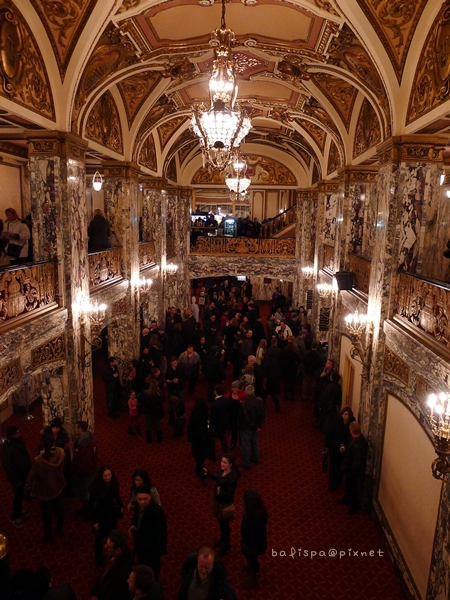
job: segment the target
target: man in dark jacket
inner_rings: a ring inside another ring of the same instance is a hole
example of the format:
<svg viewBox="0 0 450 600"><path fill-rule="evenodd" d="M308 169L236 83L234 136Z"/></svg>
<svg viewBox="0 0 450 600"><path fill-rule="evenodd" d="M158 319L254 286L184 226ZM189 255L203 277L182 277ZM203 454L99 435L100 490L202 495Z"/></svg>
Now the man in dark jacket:
<svg viewBox="0 0 450 600"><path fill-rule="evenodd" d="M151 568L145 565L136 565L132 570L128 580L130 593L131 592L135 600L164 600L165 597L164 592L160 584L155 579L154 574Z"/></svg>
<svg viewBox="0 0 450 600"><path fill-rule="evenodd" d="M98 466L97 447L97 441L93 434L88 431L88 424L84 421L77 421L75 428L75 441L73 445L73 458L72 465L74 492L83 507L77 512L83 516L86 520L89 520L89 497L88 488L90 481L96 472Z"/></svg>
<svg viewBox="0 0 450 600"><path fill-rule="evenodd" d="M302 390L302 399L308 401L313 401L313 393L314 379L316 372L322 368L324 364L324 361L321 355L318 351L318 342L313 342L310 350L306 352L303 358L304 376Z"/></svg>
<svg viewBox="0 0 450 600"><path fill-rule="evenodd" d="M241 466L247 469L252 468L250 463L259 464L259 448L258 437L265 419L265 409L263 400L255 395L255 388L249 384L246 389L247 398L243 400L240 407L239 420L240 439L241 443L242 461Z"/></svg>
<svg viewBox="0 0 450 600"><path fill-rule="evenodd" d="M228 579L224 565L215 559L214 551L208 547L203 547L196 553L189 554L184 563L181 575L181 584L177 600L220 600L237 600L237 596Z"/></svg>
<svg viewBox="0 0 450 600"><path fill-rule="evenodd" d="M350 507L348 511L348 515L352 515L360 510L360 495L362 484L364 479L367 455L367 442L365 437L361 432L360 425L356 422L352 422L349 427L351 437L349 441L341 451L344 455L342 463L342 468L345 478L345 488L344 499L335 501L340 504L348 504Z"/></svg>
<svg viewBox="0 0 450 600"><path fill-rule="evenodd" d="M22 511L22 505L26 481L31 468L31 463L26 446L18 426L12 425L7 428L7 438L1 449L1 463L6 474L7 480L13 487L14 496L11 516L13 523L16 528L22 528L24 525L21 519L21 515L29 515L28 511Z"/></svg>
<svg viewBox="0 0 450 600"><path fill-rule="evenodd" d="M121 386L118 368L118 360L114 357L109 357L107 366L103 373L103 380L105 384L105 388L107 403L108 416L111 418L118 418L116 413L119 403Z"/></svg>
<svg viewBox="0 0 450 600"><path fill-rule="evenodd" d="M214 437L219 439L221 443L223 453L229 452L226 438L226 432L228 424L230 408L231 408L231 400L223 395L224 393L224 388L222 384L216 384L214 387L214 400L211 406L211 425L213 429Z"/></svg>
<svg viewBox="0 0 450 600"><path fill-rule="evenodd" d="M149 566L153 569L156 580L159 580L161 557L167 553L166 547L167 535L167 521L165 513L161 507L152 499L150 486L144 484L136 489L136 503L133 517L130 529L130 534L134 536L135 540L134 553L137 559L137 563Z"/></svg>
<svg viewBox="0 0 450 600"><path fill-rule="evenodd" d="M133 558L128 546L128 541L126 532L119 530L112 530L109 534L105 547L106 558L96 582L90 592L90 595L98 598L98 600L128 600L133 597L128 589L128 579L133 563Z"/></svg>

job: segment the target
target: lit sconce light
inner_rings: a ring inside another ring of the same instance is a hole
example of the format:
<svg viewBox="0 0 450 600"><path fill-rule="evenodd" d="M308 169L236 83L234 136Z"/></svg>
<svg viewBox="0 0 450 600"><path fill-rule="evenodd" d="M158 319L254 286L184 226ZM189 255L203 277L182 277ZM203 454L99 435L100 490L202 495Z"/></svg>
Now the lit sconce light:
<svg viewBox="0 0 450 600"><path fill-rule="evenodd" d="M320 298L324 299L324 300L328 298L332 292L333 288L332 284L324 283L322 284L317 284L316 288L319 294Z"/></svg>
<svg viewBox="0 0 450 600"><path fill-rule="evenodd" d="M434 443L435 451L438 456L432 463L432 473L435 478L449 483L449 479L445 477L450 471L450 398L449 394L441 392L438 396L435 394L429 394L427 403L430 409L430 422L432 431L435 437Z"/></svg>
<svg viewBox="0 0 450 600"><path fill-rule="evenodd" d="M347 315L345 318L346 325L351 335L357 337L359 340L365 330L368 318L366 314L359 314L356 309L355 312Z"/></svg>
<svg viewBox="0 0 450 600"><path fill-rule="evenodd" d="M352 344L352 348L350 352L350 356L361 363L365 368L365 372L363 372L362 376L368 379L370 370L370 356L369 356L371 347L368 349L364 347L361 340L363 335L366 331L366 328L369 322L368 316L365 314L360 314L356 309L355 312L350 314L346 315L345 319L346 327L349 332Z"/></svg>
<svg viewBox="0 0 450 600"><path fill-rule="evenodd" d="M103 178L99 171L96 171L93 177L92 182L93 189L98 192L102 189L103 182Z"/></svg>
<svg viewBox="0 0 450 600"><path fill-rule="evenodd" d="M101 338L99 337L104 325L106 314L107 305L103 303L99 304L97 299L93 305L89 301L84 304L81 316L85 316L89 319L92 338L90 341L82 331L82 336L87 343L92 347L96 349L100 348L102 344ZM82 318L82 325L86 322L84 318Z"/></svg>
<svg viewBox="0 0 450 600"><path fill-rule="evenodd" d="M136 292L140 291L138 295L139 301L139 305L144 306L148 301L151 289L153 282L153 280L149 278L143 278L138 280L138 284L136 287Z"/></svg>
<svg viewBox="0 0 450 600"><path fill-rule="evenodd" d="M304 267L301 269L304 277L306 278L310 278L313 276L314 272L314 268L309 266L305 267Z"/></svg>
<svg viewBox="0 0 450 600"><path fill-rule="evenodd" d="M442 186L444 184L445 180L445 173L441 173L440 178L440 185Z"/></svg>
<svg viewBox="0 0 450 600"><path fill-rule="evenodd" d="M178 265L171 263L167 264L166 263L165 270L166 272L172 274L176 273L176 272L178 269Z"/></svg>

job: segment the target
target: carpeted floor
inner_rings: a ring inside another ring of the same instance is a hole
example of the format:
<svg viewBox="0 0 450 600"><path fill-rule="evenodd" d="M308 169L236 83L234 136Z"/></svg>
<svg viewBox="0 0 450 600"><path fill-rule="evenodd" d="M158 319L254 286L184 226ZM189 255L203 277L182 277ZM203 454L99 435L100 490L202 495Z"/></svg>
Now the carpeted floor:
<svg viewBox="0 0 450 600"><path fill-rule="evenodd" d="M374 599L401 600L403 596L371 516L364 511L352 516L346 515L347 507L334 503L343 491L328 494L327 476L321 472L323 435L312 427L312 406L300 401L282 403L282 413L277 415L268 399L266 423L260 436L261 465L249 471L243 470L236 497L237 516L232 525L232 551L223 560L239 599L327 600ZM217 522L212 518L213 482L209 480L207 489L201 486L194 474L194 462L186 438L171 440L171 428L164 425L163 444L147 444L142 437L132 437L127 434L128 416L124 413L115 421L108 419L100 368L96 368L98 375L94 378L95 416L95 432L99 440L99 459L117 471L124 503L128 501L131 473L137 466L146 468L159 491L168 519L168 555L163 558L161 580L167 600L176 600L178 592L181 566L187 554L219 538ZM20 567L46 565L51 569L55 582L69 581L76 590L79 600L88 600L90 587L96 577L91 526L75 515L76 499L66 499L66 520L64 537L47 546L40 541L43 534L38 503L34 501L28 506L32 513L22 530L15 529L10 521L11 489L0 472L0 532L7 536L10 546L9 559L12 572ZM245 591L242 586L244 575L239 530L243 507L242 496L244 491L251 488L260 491L269 511L268 550L262 561L260 584L255 590ZM38 446L42 421L39 407L32 422L15 415L4 425L19 424L31 455ZM130 514L121 521L121 528L128 528ZM202 381L198 386L198 393L205 393L206 387ZM210 470L218 470L218 462L207 464ZM188 415L194 402L189 398L186 405ZM220 454L217 444L217 459Z"/></svg>

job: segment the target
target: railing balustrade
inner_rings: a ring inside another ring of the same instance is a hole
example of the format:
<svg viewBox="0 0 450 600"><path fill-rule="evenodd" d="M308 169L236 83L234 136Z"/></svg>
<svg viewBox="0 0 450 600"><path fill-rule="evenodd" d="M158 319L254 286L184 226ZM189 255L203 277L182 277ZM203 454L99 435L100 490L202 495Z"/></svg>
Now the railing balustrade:
<svg viewBox="0 0 450 600"><path fill-rule="evenodd" d="M111 248L98 252L88 254L89 272L89 278L90 290L97 289L98 287L114 283L122 279L121 266L121 248Z"/></svg>
<svg viewBox="0 0 450 600"><path fill-rule="evenodd" d="M52 260L24 265L12 266L0 271L0 330L4 331L40 314L49 310L58 308L57 297L57 275L56 262Z"/></svg>
<svg viewBox="0 0 450 600"><path fill-rule="evenodd" d="M295 240L290 238L252 238L238 237L234 238L226 237L198 237L196 243L190 247L190 255L205 254L210 254L227 256L231 255L250 256L288 257L295 258Z"/></svg>
<svg viewBox="0 0 450 600"><path fill-rule="evenodd" d="M269 238L283 229L289 225L295 222L296 218L296 205L290 207L280 214L273 218L266 224L262 225L261 232L261 237L265 238Z"/></svg>

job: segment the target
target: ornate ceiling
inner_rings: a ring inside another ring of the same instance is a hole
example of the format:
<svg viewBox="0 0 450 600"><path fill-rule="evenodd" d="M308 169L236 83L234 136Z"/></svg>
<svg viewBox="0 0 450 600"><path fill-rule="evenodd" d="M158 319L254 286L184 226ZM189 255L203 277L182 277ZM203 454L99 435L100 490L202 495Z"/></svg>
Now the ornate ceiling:
<svg viewBox="0 0 450 600"><path fill-rule="evenodd" d="M434 133L450 130L450 63L448 41L450 30L450 0L228 0L226 7L226 23L236 34L235 58L239 89L238 101L252 117L253 127L243 146L246 153L290 172L286 185L307 187L321 178L333 177L342 165L373 163L376 159L376 145L391 135L419 132ZM4 41L0 55L0 139L23 150L23 131L32 127L76 132L90 143L90 156L138 162L145 173L173 178L183 185L205 181L199 145L189 127L190 109L195 104L208 101L208 82L213 54L209 43L211 31L220 26L221 4L212 0L23 0L0 0L0 40Z"/></svg>

